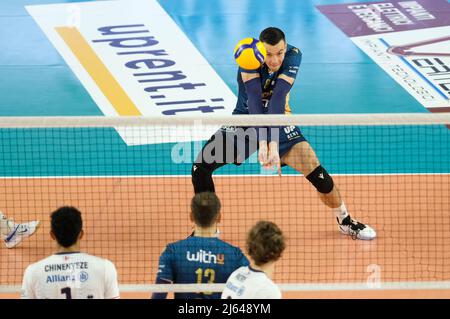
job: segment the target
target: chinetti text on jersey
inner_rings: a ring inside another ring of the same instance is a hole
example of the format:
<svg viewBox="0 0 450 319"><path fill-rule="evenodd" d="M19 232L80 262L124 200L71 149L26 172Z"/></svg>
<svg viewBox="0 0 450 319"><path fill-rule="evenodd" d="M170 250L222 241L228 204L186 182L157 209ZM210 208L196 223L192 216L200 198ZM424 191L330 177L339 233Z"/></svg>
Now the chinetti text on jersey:
<svg viewBox="0 0 450 319"><path fill-rule="evenodd" d="M207 252L203 250L199 250L199 251L192 253L189 251L187 251L186 257L188 261L197 262L208 264L218 264L223 265L225 260L224 261L225 257L224 254L214 254L210 251Z"/></svg>

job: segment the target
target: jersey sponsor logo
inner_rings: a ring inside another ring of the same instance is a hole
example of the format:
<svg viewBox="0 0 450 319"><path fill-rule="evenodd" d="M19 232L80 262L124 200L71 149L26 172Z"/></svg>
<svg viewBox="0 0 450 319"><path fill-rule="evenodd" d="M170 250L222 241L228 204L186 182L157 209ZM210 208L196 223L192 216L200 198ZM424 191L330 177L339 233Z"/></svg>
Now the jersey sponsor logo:
<svg viewBox="0 0 450 319"><path fill-rule="evenodd" d="M431 111L450 110L450 81L448 80L450 72L450 21L448 17L450 10L450 6L447 1L406 0L402 1L385 1L374 3L359 3L335 5L318 6L319 10L331 20L361 49L400 85L425 107Z"/></svg>
<svg viewBox="0 0 450 319"><path fill-rule="evenodd" d="M54 274L56 275L48 275L46 281L47 284L52 283L65 282L76 282L77 280L77 276L74 274L63 275L59 274Z"/></svg>
<svg viewBox="0 0 450 319"><path fill-rule="evenodd" d="M221 114L231 114L236 102L236 97L188 38L156 0L135 0L131 3L126 0L116 1L96 1L65 4L35 5L26 8L73 71L101 110L107 116L158 116L170 118L178 115ZM185 133L185 128L179 127L161 134L162 127L142 130L137 129L116 129L128 145L201 140L209 137L218 128L211 127L201 132L201 136L193 136Z"/></svg>
<svg viewBox="0 0 450 319"><path fill-rule="evenodd" d="M86 282L89 278L89 276L87 272L83 271L82 271L78 274L78 278L80 282Z"/></svg>
<svg viewBox="0 0 450 319"><path fill-rule="evenodd" d="M235 285L233 282L229 281L226 284L226 288L234 292L238 292L237 291L239 288L239 286Z"/></svg>
<svg viewBox="0 0 450 319"><path fill-rule="evenodd" d="M300 133L297 128L296 126L286 126L288 127L284 127L284 131L288 140L292 140L300 137Z"/></svg>
<svg viewBox="0 0 450 319"><path fill-rule="evenodd" d="M244 294L245 290L245 286L240 285L236 285L230 281L228 283L227 281L226 288L228 289L235 293L238 296L242 296Z"/></svg>
<svg viewBox="0 0 450 319"><path fill-rule="evenodd" d="M236 279L237 280L241 282L244 282L247 278L247 276L238 273L238 275L237 273L235 277Z"/></svg>
<svg viewBox="0 0 450 319"><path fill-rule="evenodd" d="M210 263L222 265L225 263L225 255L223 254L219 254L215 255L210 251L205 251L201 249L200 250L194 253L187 251L186 256L187 261L198 262L208 264L212 264Z"/></svg>
<svg viewBox="0 0 450 319"><path fill-rule="evenodd" d="M80 287L80 284L89 280L89 276L88 272L75 269L71 268L73 269L66 269L64 272L66 273L47 275L46 283L48 284L59 283L63 282L64 283L71 287Z"/></svg>

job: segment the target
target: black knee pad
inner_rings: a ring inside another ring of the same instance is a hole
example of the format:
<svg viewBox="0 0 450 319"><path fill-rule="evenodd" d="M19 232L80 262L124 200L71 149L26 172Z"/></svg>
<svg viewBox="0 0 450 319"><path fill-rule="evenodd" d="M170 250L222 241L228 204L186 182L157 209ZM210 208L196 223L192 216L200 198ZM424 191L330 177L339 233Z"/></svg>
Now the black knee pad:
<svg viewBox="0 0 450 319"><path fill-rule="evenodd" d="M324 168L320 165L312 171L306 178L310 181L319 192L322 193L326 194L331 192L334 186L334 185L333 181L331 177Z"/></svg>
<svg viewBox="0 0 450 319"><path fill-rule="evenodd" d="M197 193L209 191L210 192L215 192L215 189L212 177L212 173L216 168L213 164L199 163L194 163L191 170L192 181L194 188L194 192Z"/></svg>

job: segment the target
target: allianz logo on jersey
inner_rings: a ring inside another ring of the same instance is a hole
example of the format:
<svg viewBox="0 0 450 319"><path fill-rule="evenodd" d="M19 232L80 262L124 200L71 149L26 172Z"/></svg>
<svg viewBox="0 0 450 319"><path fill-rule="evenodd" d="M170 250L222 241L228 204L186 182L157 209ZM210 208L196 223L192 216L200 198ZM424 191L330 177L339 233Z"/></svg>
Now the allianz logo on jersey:
<svg viewBox="0 0 450 319"><path fill-rule="evenodd" d="M156 0L120 0L116 1L92 1L88 2L27 6L26 8L79 79L103 113L107 116L156 116L167 117L168 121L175 116L211 114L231 114L235 104L236 97L194 45ZM118 130L127 144L132 145L167 142L181 142L208 138L216 129L205 130L198 136L187 135L184 128L174 129L166 134L161 134L161 127L157 131L143 136L143 130Z"/></svg>
<svg viewBox="0 0 450 319"><path fill-rule="evenodd" d="M223 265L225 260L224 261L225 257L224 254L219 254L215 255L210 251L205 251L200 249L199 251L192 253L189 251L187 251L186 257L188 261L197 262L208 264L218 264Z"/></svg>

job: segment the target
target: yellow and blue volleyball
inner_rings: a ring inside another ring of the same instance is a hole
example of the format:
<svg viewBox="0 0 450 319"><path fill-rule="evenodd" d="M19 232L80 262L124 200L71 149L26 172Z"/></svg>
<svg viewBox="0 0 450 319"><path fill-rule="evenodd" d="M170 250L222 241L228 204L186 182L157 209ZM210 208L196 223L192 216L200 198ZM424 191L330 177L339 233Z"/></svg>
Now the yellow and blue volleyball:
<svg viewBox="0 0 450 319"><path fill-rule="evenodd" d="M239 41L234 50L234 57L238 65L242 68L248 70L254 70L259 68L263 64L266 57L266 50L262 42L254 38L245 38Z"/></svg>

